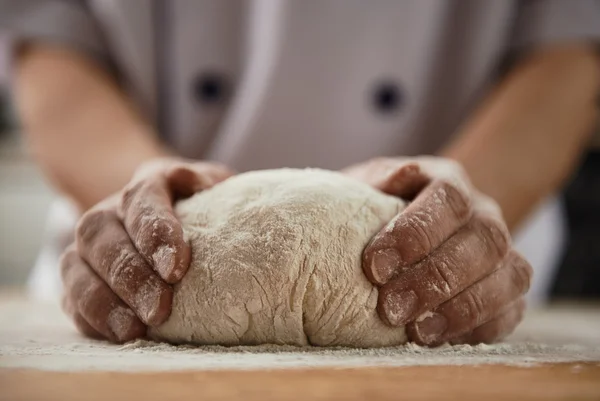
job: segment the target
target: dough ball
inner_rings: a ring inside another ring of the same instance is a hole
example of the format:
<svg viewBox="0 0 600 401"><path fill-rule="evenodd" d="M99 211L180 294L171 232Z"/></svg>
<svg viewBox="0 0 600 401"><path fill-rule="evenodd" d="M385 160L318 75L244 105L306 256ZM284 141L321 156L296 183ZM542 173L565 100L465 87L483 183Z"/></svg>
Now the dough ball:
<svg viewBox="0 0 600 401"><path fill-rule="evenodd" d="M396 345L406 342L404 328L389 328L379 319L376 309L378 290L365 278L361 265L362 251L373 235L404 207L402 200L381 193L364 184L335 172L313 169L280 169L245 173L231 178L176 205L176 211L192 248L191 267L181 282L176 285L172 314L162 326L149 330L152 338L175 343L238 345L273 344L372 347Z"/></svg>

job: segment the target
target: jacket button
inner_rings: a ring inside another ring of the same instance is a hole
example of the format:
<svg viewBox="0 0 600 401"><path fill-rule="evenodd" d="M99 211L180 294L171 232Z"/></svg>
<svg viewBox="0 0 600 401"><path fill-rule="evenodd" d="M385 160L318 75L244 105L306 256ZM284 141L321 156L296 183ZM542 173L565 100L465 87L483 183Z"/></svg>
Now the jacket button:
<svg viewBox="0 0 600 401"><path fill-rule="evenodd" d="M227 95L227 86L225 78L221 75L213 72L209 72L199 76L195 80L192 88L195 99L200 102L211 104L223 101Z"/></svg>
<svg viewBox="0 0 600 401"><path fill-rule="evenodd" d="M404 99L403 95L398 85L391 81L383 81L376 85L372 94L373 107L381 113L386 114L391 113L398 109L402 106Z"/></svg>

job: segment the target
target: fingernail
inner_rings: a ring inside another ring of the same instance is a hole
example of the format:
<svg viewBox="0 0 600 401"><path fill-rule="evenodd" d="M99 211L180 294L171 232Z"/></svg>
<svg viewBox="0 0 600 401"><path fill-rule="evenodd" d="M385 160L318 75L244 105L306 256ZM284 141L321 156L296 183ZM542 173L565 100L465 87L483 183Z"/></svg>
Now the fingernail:
<svg viewBox="0 0 600 401"><path fill-rule="evenodd" d="M425 344L429 344L437 342L447 329L448 323L446 317L438 313L429 313L427 317L420 321L417 321L416 325L416 329L417 333L420 338Z"/></svg>
<svg viewBox="0 0 600 401"><path fill-rule="evenodd" d="M140 319L147 324L149 324L155 320L160 308L161 294L161 290L154 280L149 280L143 283L137 291L135 295L135 309L139 315Z"/></svg>
<svg viewBox="0 0 600 401"><path fill-rule="evenodd" d="M377 284L384 284L396 273L400 266L401 258L397 250L391 248L380 250L374 253L371 264L371 270L373 277Z"/></svg>
<svg viewBox="0 0 600 401"><path fill-rule="evenodd" d="M161 276L164 279L168 282L178 279L176 277L172 277L177 269L175 269L175 250L172 246L164 245L159 247L158 247L152 256L155 268Z"/></svg>
<svg viewBox="0 0 600 401"><path fill-rule="evenodd" d="M418 304L418 298L415 292L411 291L404 292L390 292L385 297L383 305L385 315L389 323L393 326L398 326L406 324L417 310Z"/></svg>

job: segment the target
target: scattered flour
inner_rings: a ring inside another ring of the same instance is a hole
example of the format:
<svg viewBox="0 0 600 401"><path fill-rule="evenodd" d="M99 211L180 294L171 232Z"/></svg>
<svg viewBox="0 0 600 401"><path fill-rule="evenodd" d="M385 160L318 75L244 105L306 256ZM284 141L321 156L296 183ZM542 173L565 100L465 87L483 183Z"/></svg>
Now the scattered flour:
<svg viewBox="0 0 600 401"><path fill-rule="evenodd" d="M62 371L99 370L106 371L149 371L251 369L269 369L327 367L409 366L424 365L470 365L497 364L527 366L552 362L600 362L600 306L585 308L565 305L546 310L531 311L515 334L504 344L469 346L444 346L432 349L409 344L403 346L366 349L334 347L303 347L270 345L225 347L219 346L176 346L139 340L122 346L88 339L79 335L56 304L38 304L21 299L9 301L0 302L0 369L10 367Z"/></svg>

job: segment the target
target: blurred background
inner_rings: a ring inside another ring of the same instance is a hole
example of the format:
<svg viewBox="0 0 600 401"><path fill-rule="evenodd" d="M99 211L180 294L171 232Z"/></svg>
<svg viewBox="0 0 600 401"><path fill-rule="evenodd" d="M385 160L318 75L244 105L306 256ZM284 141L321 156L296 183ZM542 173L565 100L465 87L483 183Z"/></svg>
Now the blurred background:
<svg viewBox="0 0 600 401"><path fill-rule="evenodd" d="M44 181L36 167L24 153L21 145L19 136L6 125L7 120L3 119L3 130L0 134L0 285L7 286L23 284L37 256L41 241L46 214L51 202L54 197L49 187ZM2 103L4 114L6 103Z"/></svg>
<svg viewBox="0 0 600 401"><path fill-rule="evenodd" d="M53 193L30 158L26 153L19 134L18 124L13 114L8 96L6 69L1 66L6 64L0 59L0 286L10 286L23 284L34 263L41 244L47 211L54 197Z"/></svg>

